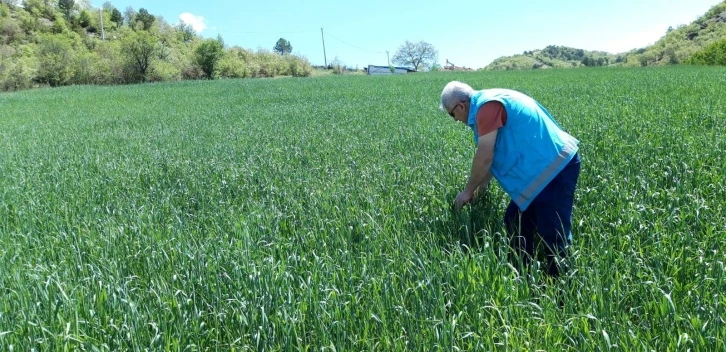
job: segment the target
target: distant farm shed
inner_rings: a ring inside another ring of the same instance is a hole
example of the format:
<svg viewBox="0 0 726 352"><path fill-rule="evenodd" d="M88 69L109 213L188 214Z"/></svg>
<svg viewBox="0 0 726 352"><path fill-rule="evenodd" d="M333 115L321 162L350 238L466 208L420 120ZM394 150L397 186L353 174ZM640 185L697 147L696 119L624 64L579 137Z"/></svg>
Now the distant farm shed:
<svg viewBox="0 0 726 352"><path fill-rule="evenodd" d="M382 75L399 74L403 74L408 73L415 72L417 71L406 67L394 67L394 72L392 73L389 66L382 66L370 65L366 68L364 68L368 75Z"/></svg>

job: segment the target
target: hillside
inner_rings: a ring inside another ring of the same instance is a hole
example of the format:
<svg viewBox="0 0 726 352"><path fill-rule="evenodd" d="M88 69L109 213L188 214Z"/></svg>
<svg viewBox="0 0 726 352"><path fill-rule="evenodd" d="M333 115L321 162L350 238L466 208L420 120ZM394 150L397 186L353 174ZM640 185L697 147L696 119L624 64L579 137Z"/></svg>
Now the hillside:
<svg viewBox="0 0 726 352"><path fill-rule="evenodd" d="M259 48L255 51L235 46L227 47L222 37L204 38L194 31L191 25L183 23L172 24L142 8L127 7L123 13L107 0L101 9L92 7L88 1L80 0L49 1L45 0L0 0L0 92L47 86L51 87L80 84L126 84L139 82L226 78L290 76L309 76L312 72L312 67L306 58L285 52L283 56L271 50L276 43L270 43L270 49Z"/></svg>
<svg viewBox="0 0 726 352"><path fill-rule="evenodd" d="M708 47L720 41L726 40L726 0L712 7L712 8L691 24L668 28L664 36L652 45L622 53L593 52L568 47L551 45L541 50L526 51L522 54L499 57L482 70L497 70L559 68L567 68L589 66L643 66L666 65L684 63L690 58Z"/></svg>
<svg viewBox="0 0 726 352"><path fill-rule="evenodd" d="M526 51L522 54L505 57L501 57L495 60L484 69L491 70L510 70L533 69L560 68L568 68L586 66L605 66L623 59L614 55L603 52L586 50L562 46L556 46L552 45L540 50Z"/></svg>

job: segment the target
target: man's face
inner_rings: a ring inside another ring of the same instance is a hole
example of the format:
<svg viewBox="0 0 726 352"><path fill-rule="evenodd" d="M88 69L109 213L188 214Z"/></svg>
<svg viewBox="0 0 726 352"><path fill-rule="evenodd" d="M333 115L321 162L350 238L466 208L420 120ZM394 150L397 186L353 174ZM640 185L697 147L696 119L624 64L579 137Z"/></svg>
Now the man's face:
<svg viewBox="0 0 726 352"><path fill-rule="evenodd" d="M468 119L468 114L466 111L466 107L465 102L457 102L456 105L455 105L451 107L447 110L450 116L456 121L466 124L466 123Z"/></svg>

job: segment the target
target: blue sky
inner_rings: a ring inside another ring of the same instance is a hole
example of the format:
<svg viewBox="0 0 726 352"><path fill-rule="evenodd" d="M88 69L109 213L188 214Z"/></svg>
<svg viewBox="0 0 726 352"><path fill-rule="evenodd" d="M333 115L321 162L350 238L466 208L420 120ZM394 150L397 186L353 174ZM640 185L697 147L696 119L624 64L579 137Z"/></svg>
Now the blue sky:
<svg viewBox="0 0 726 352"><path fill-rule="evenodd" d="M434 45L439 54L439 62L442 66L447 59L459 66L478 68L485 66L498 57L516 54L550 45L560 45L592 50L621 52L651 44L664 35L668 27L690 23L720 1L716 0L552 0L548 1L522 0L489 1L459 0L444 6L444 1L423 0L395 2L380 0L357 1L287 0L250 1L228 0L192 1L188 0L110 0L122 13L129 5L137 10L143 8L173 24L178 23L180 16L196 23L201 37L215 37L220 33L228 46L235 45L254 50L260 47L271 49L280 37L290 40L294 53L305 56L315 65L322 65L325 61L320 28L325 32L325 51L328 63L336 57L348 66L362 68L370 64L387 64L387 50L391 58L404 41L425 41ZM92 0L91 4L98 9L106 0Z"/></svg>

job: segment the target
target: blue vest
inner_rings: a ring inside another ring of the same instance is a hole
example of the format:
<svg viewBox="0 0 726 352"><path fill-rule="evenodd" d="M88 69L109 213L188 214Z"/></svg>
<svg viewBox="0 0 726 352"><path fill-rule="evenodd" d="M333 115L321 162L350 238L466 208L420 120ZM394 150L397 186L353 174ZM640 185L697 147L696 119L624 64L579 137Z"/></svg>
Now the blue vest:
<svg viewBox="0 0 726 352"><path fill-rule="evenodd" d="M579 141L569 134L563 131L547 110L531 97L517 91L505 89L487 89L474 92L471 98L467 125L471 127L474 133L474 142L478 143L478 135L476 123L476 114L483 104L490 101L499 101L504 105L507 116L506 124L498 130L491 169L492 174L502 188L524 212L533 200L552 179L563 169L578 151Z"/></svg>

